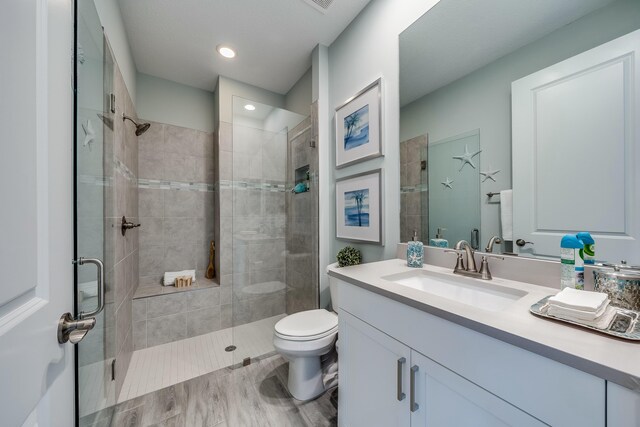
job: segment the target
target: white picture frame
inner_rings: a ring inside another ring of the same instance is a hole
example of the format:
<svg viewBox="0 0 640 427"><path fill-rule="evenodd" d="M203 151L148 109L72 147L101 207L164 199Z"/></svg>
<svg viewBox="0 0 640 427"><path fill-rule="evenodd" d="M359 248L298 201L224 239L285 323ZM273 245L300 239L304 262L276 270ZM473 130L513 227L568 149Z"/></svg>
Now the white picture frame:
<svg viewBox="0 0 640 427"><path fill-rule="evenodd" d="M336 180L336 238L342 240L383 245L383 217L382 208L383 204L382 183L382 169L375 170L353 175Z"/></svg>
<svg viewBox="0 0 640 427"><path fill-rule="evenodd" d="M335 118L336 148L336 168L342 168L369 159L382 156L382 127L381 92L382 80L379 78L342 104L336 108Z"/></svg>

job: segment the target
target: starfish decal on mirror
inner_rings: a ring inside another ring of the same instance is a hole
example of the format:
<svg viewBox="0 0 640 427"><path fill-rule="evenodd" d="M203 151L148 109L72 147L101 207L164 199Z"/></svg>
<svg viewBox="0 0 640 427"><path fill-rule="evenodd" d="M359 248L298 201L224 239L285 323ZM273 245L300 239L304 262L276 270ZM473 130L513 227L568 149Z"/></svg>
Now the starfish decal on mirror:
<svg viewBox="0 0 640 427"><path fill-rule="evenodd" d="M465 151L462 155L458 156L453 156L453 159L456 159L461 160L462 164L459 170L460 172L466 164L468 164L473 168L475 169L476 167L472 160L473 157L477 155L482 151L480 150L479 150L471 154L468 150L468 145L465 144Z"/></svg>
<svg viewBox="0 0 640 427"><path fill-rule="evenodd" d="M446 177L446 180L440 183L446 188L452 189L452 185L451 185L454 181L449 178L449 177Z"/></svg>
<svg viewBox="0 0 640 427"><path fill-rule="evenodd" d="M89 120L88 119L86 124L82 124L83 131L84 129L85 137L83 142L83 146L87 146L91 147L90 144L95 141L94 140L96 135L91 121Z"/></svg>
<svg viewBox="0 0 640 427"><path fill-rule="evenodd" d="M490 179L495 182L496 182L496 180L493 176L500 172L500 170L491 170L492 168L490 165L489 170L488 170L484 172L481 171L480 174L481 175L484 177L482 181L483 182L484 182L488 179Z"/></svg>

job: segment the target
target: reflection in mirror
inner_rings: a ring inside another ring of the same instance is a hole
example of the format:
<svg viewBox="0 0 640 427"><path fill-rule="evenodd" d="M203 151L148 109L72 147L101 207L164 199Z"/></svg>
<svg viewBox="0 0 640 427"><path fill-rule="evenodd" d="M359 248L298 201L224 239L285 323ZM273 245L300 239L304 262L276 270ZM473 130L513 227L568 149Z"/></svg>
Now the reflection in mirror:
<svg viewBox="0 0 640 427"><path fill-rule="evenodd" d="M496 252L557 258L562 234L589 230L596 239L597 260L629 259L640 263L640 197L636 197L640 183L640 174L634 174L635 164L640 162L640 150L633 148L640 133L633 105L640 104L640 30L640 2L633 0L500 1L442 0L400 35L401 239L406 242L417 229L424 244L454 246L458 240L477 240L482 249L493 235L504 237ZM420 161L427 169L414 170ZM527 244L520 246L514 243L520 239Z"/></svg>

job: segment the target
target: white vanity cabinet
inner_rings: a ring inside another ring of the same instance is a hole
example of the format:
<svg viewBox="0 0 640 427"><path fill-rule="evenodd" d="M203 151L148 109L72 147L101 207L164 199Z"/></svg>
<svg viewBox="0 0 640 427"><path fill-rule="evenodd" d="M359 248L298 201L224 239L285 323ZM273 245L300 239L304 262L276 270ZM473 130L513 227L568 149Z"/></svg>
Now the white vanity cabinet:
<svg viewBox="0 0 640 427"><path fill-rule="evenodd" d="M346 282L338 280L340 363L339 427L412 426L534 426L541 425L589 427L633 424L607 423L606 398L607 381L581 371L410 306Z"/></svg>
<svg viewBox="0 0 640 427"><path fill-rule="evenodd" d="M340 343L349 343L344 346L340 345L339 354L339 394L340 404L339 417L341 426L410 426L411 416L408 405L409 399L409 365L411 361L411 353L410 348L347 313L340 313L339 330Z"/></svg>
<svg viewBox="0 0 640 427"><path fill-rule="evenodd" d="M340 349L340 398L339 425L348 427L369 426L492 426L544 426L540 421L412 349L346 312L341 312L340 317L340 334L342 345Z"/></svg>

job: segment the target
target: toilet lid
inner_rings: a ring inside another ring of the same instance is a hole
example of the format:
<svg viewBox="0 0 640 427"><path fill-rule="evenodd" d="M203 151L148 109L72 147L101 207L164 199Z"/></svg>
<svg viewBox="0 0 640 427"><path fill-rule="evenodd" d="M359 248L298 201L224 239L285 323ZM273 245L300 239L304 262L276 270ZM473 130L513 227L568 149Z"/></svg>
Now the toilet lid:
<svg viewBox="0 0 640 427"><path fill-rule="evenodd" d="M296 337L307 337L319 335L336 328L338 324L338 317L335 313L322 309L304 311L289 315L277 322L275 326L275 330L278 334Z"/></svg>

